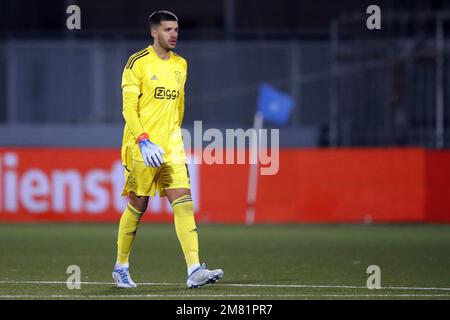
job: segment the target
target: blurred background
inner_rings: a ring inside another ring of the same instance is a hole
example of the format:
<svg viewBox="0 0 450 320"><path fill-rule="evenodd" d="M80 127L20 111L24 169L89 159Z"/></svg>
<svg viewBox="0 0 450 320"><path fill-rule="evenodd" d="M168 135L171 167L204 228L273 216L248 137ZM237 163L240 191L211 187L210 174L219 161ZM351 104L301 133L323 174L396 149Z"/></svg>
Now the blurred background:
<svg viewBox="0 0 450 320"><path fill-rule="evenodd" d="M0 4L0 142L3 161L3 211L8 212L29 212L29 198L37 204L37 212L46 213L68 210L90 212L80 199L85 195L104 211L109 200L101 193L82 189L83 181L66 186L52 180L54 170L75 170L82 175L94 168L110 168L113 160L118 159L124 123L122 116L121 74L129 56L151 44L147 18L152 11L163 9L173 11L179 16L180 34L176 51L189 61L184 127L191 131L195 120L203 120L203 128L249 128L253 126L261 84L265 83L288 96L294 105L287 122L278 125L265 120L264 128L280 128L280 171L278 175L259 179L256 204L262 222L281 221L422 221L431 211L437 220L450 220L450 209L446 199L450 193L448 179L450 175L446 148L450 146L449 65L450 1L392 0L305 1L287 0L278 1L196 0L188 1L110 0L48 0L44 1L4 0ZM248 167L203 166L194 180L203 221L242 222L245 218L230 218L226 211L243 217L251 201L247 199ZM366 23L370 16L365 10L374 3L381 8L381 29L369 30ZM65 24L72 13L65 12L71 4L81 8L81 29L69 30ZM114 189L111 198L119 197L120 180L96 178L93 188ZM46 174L45 179L24 174L36 166ZM229 194L235 201L227 207L220 192ZM65 154L73 147L85 149L75 157ZM61 189L61 200L54 200L52 188ZM24 190L32 190L28 200L19 199ZM18 169L19 177L9 177L7 170ZM272 218L278 211L287 213L284 218ZM293 189L298 196L293 199L287 196ZM39 147L52 149L34 154ZM220 218L210 217L222 209ZM70 163L76 158L85 164ZM57 205L58 201L67 202L67 206ZM102 154L93 156L94 149ZM120 204L114 207L120 214Z"/></svg>

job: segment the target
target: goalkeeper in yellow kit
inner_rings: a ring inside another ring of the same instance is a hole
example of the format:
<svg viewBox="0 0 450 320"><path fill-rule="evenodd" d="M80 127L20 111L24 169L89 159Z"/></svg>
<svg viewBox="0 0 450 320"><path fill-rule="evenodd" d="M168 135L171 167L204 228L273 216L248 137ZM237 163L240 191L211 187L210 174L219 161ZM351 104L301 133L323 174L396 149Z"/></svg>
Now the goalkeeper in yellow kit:
<svg viewBox="0 0 450 320"><path fill-rule="evenodd" d="M184 109L184 89L187 76L187 61L172 51L176 45L178 34L178 19L173 13L166 11L158 11L150 14L150 27L153 44L131 56L124 69L122 80L123 104L123 114L125 121L122 150L122 162L125 169L125 184L122 195L128 195L129 201L119 223L117 260L112 274L117 286L128 288L136 287L129 273L129 257L140 219L147 208L149 197L154 196L157 190L161 196L167 196L173 209L175 229L187 264L187 286L192 288L215 282L224 275L221 269L209 270L199 262L198 238L194 215L194 208L190 191L190 183L181 131Z"/></svg>

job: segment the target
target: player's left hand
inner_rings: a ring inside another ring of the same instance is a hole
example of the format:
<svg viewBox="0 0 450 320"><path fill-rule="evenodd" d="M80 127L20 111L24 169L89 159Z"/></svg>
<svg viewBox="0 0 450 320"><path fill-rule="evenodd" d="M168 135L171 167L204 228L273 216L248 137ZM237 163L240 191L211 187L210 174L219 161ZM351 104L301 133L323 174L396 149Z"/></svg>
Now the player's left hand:
<svg viewBox="0 0 450 320"><path fill-rule="evenodd" d="M163 149L159 146L155 144L148 139L148 135L142 135L138 139L139 146L141 153L143 159L146 166L149 167L151 166L155 168L159 168L164 162L163 156L165 153Z"/></svg>

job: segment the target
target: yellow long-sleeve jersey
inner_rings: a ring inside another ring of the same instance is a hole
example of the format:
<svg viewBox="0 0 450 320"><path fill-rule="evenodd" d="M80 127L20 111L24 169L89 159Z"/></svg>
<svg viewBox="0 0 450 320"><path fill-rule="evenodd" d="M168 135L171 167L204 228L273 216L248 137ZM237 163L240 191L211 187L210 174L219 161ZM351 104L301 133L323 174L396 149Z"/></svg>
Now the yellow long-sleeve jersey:
<svg viewBox="0 0 450 320"><path fill-rule="evenodd" d="M131 158L137 161L143 161L136 140L141 134L148 133L151 141L165 150L164 162L186 162L181 131L181 126L184 113L184 89L187 76L187 63L185 59L171 51L169 59L163 60L156 54L153 48L150 46L130 56L124 69L122 78L123 114L126 123L124 129L122 149L122 162L126 167Z"/></svg>

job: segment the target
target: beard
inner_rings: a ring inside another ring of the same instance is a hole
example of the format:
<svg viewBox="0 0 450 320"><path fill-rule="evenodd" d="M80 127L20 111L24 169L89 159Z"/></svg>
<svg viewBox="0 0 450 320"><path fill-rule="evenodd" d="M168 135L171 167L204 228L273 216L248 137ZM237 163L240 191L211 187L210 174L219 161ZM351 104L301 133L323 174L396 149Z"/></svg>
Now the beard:
<svg viewBox="0 0 450 320"><path fill-rule="evenodd" d="M159 43L162 49L163 48L165 50L170 51L168 50L172 50L174 49L176 45L173 45L168 42L164 41L160 41Z"/></svg>

